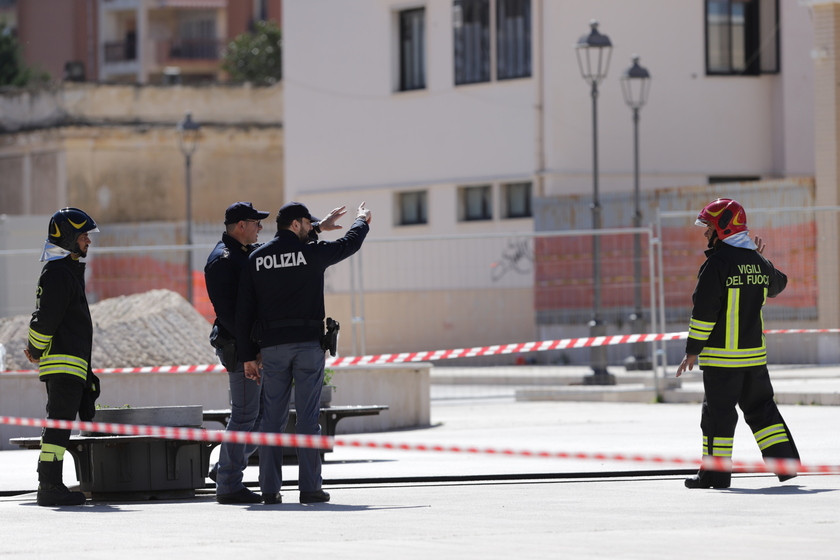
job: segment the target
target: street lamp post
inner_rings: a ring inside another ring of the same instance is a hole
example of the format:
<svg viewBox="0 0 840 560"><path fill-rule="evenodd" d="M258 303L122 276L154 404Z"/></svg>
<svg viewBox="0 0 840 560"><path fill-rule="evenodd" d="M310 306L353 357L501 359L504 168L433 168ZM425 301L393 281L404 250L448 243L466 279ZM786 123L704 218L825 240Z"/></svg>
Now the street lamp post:
<svg viewBox="0 0 840 560"><path fill-rule="evenodd" d="M610 39L598 31L598 22L592 19L590 33L581 37L576 44L576 54L582 78L591 86L592 108L593 150L593 198L592 207L593 230L600 230L602 226L601 206L599 197L598 176L597 98L599 85L606 77L610 61L612 46ZM606 332L606 325L601 318L601 237L596 233L593 237L593 317L589 324L591 337L604 336ZM615 377L607 372L607 355L605 346L590 348L590 358L593 375L584 378L584 383L602 385L615 384Z"/></svg>
<svg viewBox="0 0 840 560"><path fill-rule="evenodd" d="M622 92L626 103L632 110L634 127L634 227L639 228L642 224L642 215L640 203L639 158L639 118L640 110L647 102L651 79L648 70L639 65L639 55L633 55L631 67L627 69L621 77ZM634 311L630 318L631 329L633 333L642 333L645 328L642 305L641 266L642 253L641 242L641 235L637 232L634 236ZM625 361L625 365L628 370L652 370L652 364L647 355L645 343L637 342L632 345L633 355Z"/></svg>
<svg viewBox="0 0 840 560"><path fill-rule="evenodd" d="M185 158L185 179L186 201L186 239L187 249L186 266L187 300L193 305L192 267L191 258L192 254L191 247L193 243L192 228L191 177L191 159L197 147L200 125L192 120L191 112L186 112L185 116L178 124L176 128L179 140L179 146Z"/></svg>

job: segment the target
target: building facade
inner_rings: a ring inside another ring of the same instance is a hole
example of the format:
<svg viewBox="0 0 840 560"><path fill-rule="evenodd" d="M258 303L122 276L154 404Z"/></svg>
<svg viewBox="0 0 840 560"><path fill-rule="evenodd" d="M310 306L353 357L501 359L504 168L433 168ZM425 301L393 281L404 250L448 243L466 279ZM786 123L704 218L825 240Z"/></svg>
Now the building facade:
<svg viewBox="0 0 840 560"><path fill-rule="evenodd" d="M636 55L651 75L649 100L639 113L640 185L644 200L643 223L648 224L663 192L679 211L679 188L691 189L693 204L707 185L755 183L757 189L783 179L811 186L816 173L814 32L820 8L786 0L638 0L388 0L324 1L288 0L284 3L286 200L301 200L322 212L339 204L355 205L364 200L375 213L374 238L414 239L421 236L502 234L526 231L593 227L590 205L594 197L593 156L597 153L599 195L614 204L601 227L627 227L632 222L609 217L631 217L634 182L634 115L622 96L621 77ZM395 284L375 289L369 278L387 278L398 269L435 269L445 265L432 254L419 264L408 252L379 259L372 243L365 246L365 315L368 349L391 352L504 343L587 335L592 305L592 251L587 240L560 254L546 253L546 243L513 247L466 279L409 289ZM581 75L575 45L590 32L590 20L613 42L608 70L595 96ZM634 291L632 242L608 245L601 256L609 261L604 282L614 293ZM576 200L567 224L537 219L537 212L563 196ZM614 304L607 332L627 332L632 296ZM487 269L506 262L512 271L529 258L535 261L487 291ZM540 259L576 269L571 277L546 278L538 272ZM411 317L414 339L397 341L400 332L387 322L397 309L399 317ZM540 286L555 285L567 293L565 303L541 302ZM644 260L644 302L648 305L648 260ZM836 290L819 298L837 307ZM470 318L483 327L464 335ZM817 181L814 189L836 189L836 184ZM330 295L332 306L344 306L339 295ZM709 187L709 196L718 196L722 189ZM593 150L593 129L597 130L597 152ZM830 289L827 276L820 289Z"/></svg>
<svg viewBox="0 0 840 560"><path fill-rule="evenodd" d="M15 0L18 27L17 33L26 65L34 66L48 72L53 79L60 80L65 77L66 68L75 68L74 80L96 79L99 67L97 36L98 18L97 0Z"/></svg>
<svg viewBox="0 0 840 560"><path fill-rule="evenodd" d="M480 230L530 229L529 197L593 193L592 101L590 88L581 78L574 46L595 17L614 45L607 77L599 87L597 103L600 190L606 193L633 190L633 116L621 96L620 77L636 53L652 76L649 103L640 111L641 189L814 174L813 27L808 8L793 2L771 0L729 1L494 0L354 1L329 0L317 3L289 0L284 5L286 100L287 196L309 200L359 198L376 207L389 234L458 233Z"/></svg>
<svg viewBox="0 0 840 560"><path fill-rule="evenodd" d="M226 78L220 68L220 55L226 42L249 29L255 20L282 21L282 0L17 0L18 32L26 62L47 70L54 79L146 84L215 82Z"/></svg>

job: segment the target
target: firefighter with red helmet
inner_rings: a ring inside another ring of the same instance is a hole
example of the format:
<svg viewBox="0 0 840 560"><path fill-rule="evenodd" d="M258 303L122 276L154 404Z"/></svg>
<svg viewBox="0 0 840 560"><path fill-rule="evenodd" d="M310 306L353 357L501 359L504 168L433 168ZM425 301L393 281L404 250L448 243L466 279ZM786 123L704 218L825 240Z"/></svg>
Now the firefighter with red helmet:
<svg viewBox="0 0 840 560"><path fill-rule="evenodd" d="M703 440L703 455L730 467L737 418L736 404L740 407L764 458L800 459L790 432L773 399L774 393L767 367L762 308L767 298L776 296L786 288L787 277L762 255L765 245L760 237L750 239L745 209L736 201L722 197L710 203L700 213L695 224L706 228L705 235L708 242L707 259L700 269L695 290L685 355L677 371L677 377L698 363L703 373L704 392L701 421ZM698 474L685 480L687 488L729 488L731 480L731 471L702 468ZM789 480L796 474L779 472L779 481Z"/></svg>
<svg viewBox="0 0 840 560"><path fill-rule="evenodd" d="M41 258L42 262L46 261L40 276L36 293L36 308L31 318L27 347L24 351L30 362L38 364L40 380L45 383L47 395L47 418L74 421L77 413L82 420L92 420L95 410L94 402L99 393L99 384L91 369L92 338L93 328L88 304L85 294L85 264L78 259L85 257L91 243L89 233L99 231L95 222L88 214L76 208L64 208L53 215L49 222L47 238ZM39 484L36 502L42 506L82 505L86 499L84 493L70 491L62 482L63 461L70 436L70 430L45 428L42 433L38 468Z"/></svg>

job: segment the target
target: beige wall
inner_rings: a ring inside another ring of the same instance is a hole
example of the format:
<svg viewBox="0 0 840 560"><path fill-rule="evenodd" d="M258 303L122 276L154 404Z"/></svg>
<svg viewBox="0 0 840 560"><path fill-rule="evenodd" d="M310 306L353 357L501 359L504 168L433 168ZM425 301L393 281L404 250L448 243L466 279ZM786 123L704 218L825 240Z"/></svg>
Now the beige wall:
<svg viewBox="0 0 840 560"><path fill-rule="evenodd" d="M65 148L67 156L67 203L83 208L104 223L148 221L156 220L173 221L183 220L186 214L185 159L178 146L177 134L170 128L156 128L144 131L123 127L94 130L76 127L65 130ZM277 209L282 203L282 169L283 161L282 130L273 128L263 129L242 129L234 127L203 127L197 150L192 159L192 215L195 222L220 222L225 208L235 200L250 200L259 208Z"/></svg>
<svg viewBox="0 0 840 560"><path fill-rule="evenodd" d="M532 287L525 288L486 290L476 289L423 291L378 292L366 290L364 299L365 335L365 354L437 350L531 341L536 339L536 324ZM352 317L349 294L326 294L325 301L327 314L341 321L341 333L338 350L340 355L353 356L353 326L348 319ZM362 347L356 346L357 354Z"/></svg>
<svg viewBox="0 0 840 560"><path fill-rule="evenodd" d="M232 86L211 86L201 87L179 86L126 86L86 84L64 84L59 95L66 113L82 119L105 119L118 122L176 122L181 119L186 111L191 111L198 122L207 122L231 124L243 123L265 125L280 125L283 120L283 86L279 85L270 87Z"/></svg>
<svg viewBox="0 0 840 560"><path fill-rule="evenodd" d="M263 88L241 87L146 87L67 84L57 89L32 92L11 92L0 97L0 132L0 167L0 214L50 214L63 205L82 207L102 223L185 219L185 158L180 149L176 125L188 109L201 127L197 150L192 159L193 222L220 222L225 208L236 200L251 200L258 207L277 209L283 202L284 141L282 123L282 87Z"/></svg>
<svg viewBox="0 0 840 560"><path fill-rule="evenodd" d="M63 182L63 157L64 151L61 133L57 130L45 130L26 134L0 135L0 214L18 215L43 214L52 214L58 206L66 205L65 186Z"/></svg>
<svg viewBox="0 0 840 560"><path fill-rule="evenodd" d="M42 130L75 123L90 125L109 125L122 124L136 126L157 124L174 126L189 110L200 124L234 125L258 127L282 127L284 119L283 85L279 84L271 87L231 86L138 86L64 83L54 88L35 90L7 90L0 95L0 132L13 132L23 130Z"/></svg>

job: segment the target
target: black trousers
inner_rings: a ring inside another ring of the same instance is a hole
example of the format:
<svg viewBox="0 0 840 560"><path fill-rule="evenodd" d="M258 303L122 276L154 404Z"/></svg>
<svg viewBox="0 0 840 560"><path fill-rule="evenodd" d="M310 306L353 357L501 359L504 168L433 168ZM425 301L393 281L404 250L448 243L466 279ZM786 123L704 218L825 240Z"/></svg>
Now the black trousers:
<svg viewBox="0 0 840 560"><path fill-rule="evenodd" d="M746 421L753 433L764 457L799 459L799 454L789 430L773 398L774 392L766 365L742 369L711 367L704 367L703 378L705 392L701 420L701 428L708 441L708 450L711 455L714 438L733 438L738 418L736 404L740 407Z"/></svg>
<svg viewBox="0 0 840 560"><path fill-rule="evenodd" d="M85 385L83 380L58 374L54 374L47 377L45 383L47 395L46 413L48 419L67 420L71 421L75 420L80 406ZM42 432L42 443L59 446L66 449L68 445L71 431L51 428L44 428Z"/></svg>

